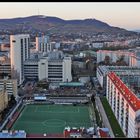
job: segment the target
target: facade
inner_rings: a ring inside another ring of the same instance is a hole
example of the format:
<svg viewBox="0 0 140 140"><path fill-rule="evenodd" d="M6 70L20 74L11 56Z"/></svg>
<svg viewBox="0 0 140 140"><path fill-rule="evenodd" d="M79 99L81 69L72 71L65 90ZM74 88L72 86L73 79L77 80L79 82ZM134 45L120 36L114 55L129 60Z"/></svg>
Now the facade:
<svg viewBox="0 0 140 140"><path fill-rule="evenodd" d="M52 51L51 44L49 38L49 36L42 36L40 37L36 37L36 51L44 53Z"/></svg>
<svg viewBox="0 0 140 140"><path fill-rule="evenodd" d="M29 54L29 52L30 38L28 34L21 34L19 35L12 35L11 34L10 39L11 53L10 51L11 65L12 75L14 78L18 78L18 83L21 84L24 79L24 61L28 59L29 57L30 52Z"/></svg>
<svg viewBox="0 0 140 140"><path fill-rule="evenodd" d="M124 56L124 60L129 66L130 57L135 54L133 52L123 51L112 51L104 50L100 50L98 51L97 52L97 63L102 62L100 61L104 61L105 57L108 56L110 57L110 61L112 62L116 62L118 59L119 58L122 56Z"/></svg>
<svg viewBox="0 0 140 140"><path fill-rule="evenodd" d="M0 79L0 87L1 91L2 89L7 93L8 97L8 100L10 96L13 95L16 97L17 97L17 80L13 79Z"/></svg>
<svg viewBox="0 0 140 140"><path fill-rule="evenodd" d="M132 66L136 66L140 68L140 57L136 55L131 55L129 62L129 65Z"/></svg>
<svg viewBox="0 0 140 140"><path fill-rule="evenodd" d="M38 80L38 61L40 60L36 59L30 60L32 59L28 60L27 59L24 63L24 79L31 79Z"/></svg>
<svg viewBox="0 0 140 140"><path fill-rule="evenodd" d="M66 81L70 82L72 80L71 69L71 57L64 57L62 52L60 51L53 51L48 53L48 56L37 59L32 60L28 60L24 62L24 73L25 79L29 78L30 79L36 79L41 80L46 79L47 81L55 83L56 82L66 82Z"/></svg>
<svg viewBox="0 0 140 140"><path fill-rule="evenodd" d="M48 81L53 82L67 82L65 81L70 82L72 80L71 71L71 57L64 57L62 53L63 52L57 51L55 52L51 52L48 57L45 57L41 59L40 60L38 64L39 68L39 80L47 79Z"/></svg>
<svg viewBox="0 0 140 140"><path fill-rule="evenodd" d="M0 113L2 111L7 107L8 103L8 95L5 93L7 92L3 92L5 91L0 89Z"/></svg>
<svg viewBox="0 0 140 140"><path fill-rule="evenodd" d="M101 128L97 127L98 138L110 138L109 129L107 128Z"/></svg>
<svg viewBox="0 0 140 140"><path fill-rule="evenodd" d="M106 93L106 97L111 107L113 112L117 119L119 124L123 131L126 136L126 137L131 138L140 138L140 97L139 99L133 91L129 88L124 83L120 78L120 77L115 74L114 72L110 72L107 76L107 82Z"/></svg>
<svg viewBox="0 0 140 140"><path fill-rule="evenodd" d="M93 41L92 43L92 47L95 48L102 48L104 45L104 41Z"/></svg>
<svg viewBox="0 0 140 140"><path fill-rule="evenodd" d="M4 63L0 63L0 79L4 79L2 78L9 76L7 77L11 77L11 66L10 62L6 62Z"/></svg>

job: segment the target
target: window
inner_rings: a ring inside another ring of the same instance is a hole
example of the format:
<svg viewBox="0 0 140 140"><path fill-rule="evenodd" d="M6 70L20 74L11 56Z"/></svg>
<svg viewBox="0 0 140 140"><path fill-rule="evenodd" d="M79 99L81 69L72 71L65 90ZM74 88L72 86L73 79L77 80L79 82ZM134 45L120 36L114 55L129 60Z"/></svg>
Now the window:
<svg viewBox="0 0 140 140"><path fill-rule="evenodd" d="M13 40L11 41L14 43L17 41Z"/></svg>

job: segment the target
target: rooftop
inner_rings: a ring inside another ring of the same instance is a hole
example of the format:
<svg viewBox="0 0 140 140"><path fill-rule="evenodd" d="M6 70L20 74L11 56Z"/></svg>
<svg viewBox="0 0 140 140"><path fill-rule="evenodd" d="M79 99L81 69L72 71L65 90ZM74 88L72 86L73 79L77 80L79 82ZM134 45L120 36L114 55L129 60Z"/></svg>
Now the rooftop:
<svg viewBox="0 0 140 140"><path fill-rule="evenodd" d="M7 130L2 130L4 131L0 132L0 138L26 138L26 134L25 131L20 130L18 131L12 131L8 132Z"/></svg>
<svg viewBox="0 0 140 140"><path fill-rule="evenodd" d="M106 138L110 137L109 134L109 130L106 128L99 128L99 131L98 129L100 137L102 138Z"/></svg>
<svg viewBox="0 0 140 140"><path fill-rule="evenodd" d="M84 83L78 82L63 82L58 84L60 85L58 86L66 86L73 87L84 86Z"/></svg>

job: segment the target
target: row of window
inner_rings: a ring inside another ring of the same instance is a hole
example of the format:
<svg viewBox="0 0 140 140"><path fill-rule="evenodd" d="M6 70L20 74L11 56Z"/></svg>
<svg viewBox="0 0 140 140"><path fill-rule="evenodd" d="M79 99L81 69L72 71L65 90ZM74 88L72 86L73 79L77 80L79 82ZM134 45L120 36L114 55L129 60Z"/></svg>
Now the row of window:
<svg viewBox="0 0 140 140"><path fill-rule="evenodd" d="M114 88L114 91L112 87L113 86L111 82L110 84L110 79L108 82L108 95L107 93L108 97L108 101L110 101L112 107L112 97L114 100L113 106L113 110L115 113L116 105L116 100L117 102L117 112L116 113L118 114L116 114L118 121L120 116L121 117L120 120L120 124L123 129L124 121L124 116L125 116L125 129L126 135L128 135L128 123L129 111L128 113L129 109L129 105L127 103L126 106L126 115L125 115L124 114L124 98L122 98L121 103L121 109L120 106L120 94L118 91L117 101L116 98L116 88ZM112 93L112 92L112 89L114 93L114 97ZM111 84L111 88L110 85Z"/></svg>

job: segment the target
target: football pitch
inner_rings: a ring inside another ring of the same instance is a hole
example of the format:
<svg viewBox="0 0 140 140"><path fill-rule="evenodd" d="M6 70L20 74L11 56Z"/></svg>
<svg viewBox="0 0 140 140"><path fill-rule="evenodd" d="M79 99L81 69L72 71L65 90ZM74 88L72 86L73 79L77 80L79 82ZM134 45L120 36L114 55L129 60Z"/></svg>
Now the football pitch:
<svg viewBox="0 0 140 140"><path fill-rule="evenodd" d="M14 124L11 129L12 130L25 130L27 134L40 134L47 133L51 134L56 133L63 133L64 128L68 126L73 127L90 127L91 125L89 110L89 108L87 105L83 106L63 105L26 105L24 109L21 113L19 117Z"/></svg>

